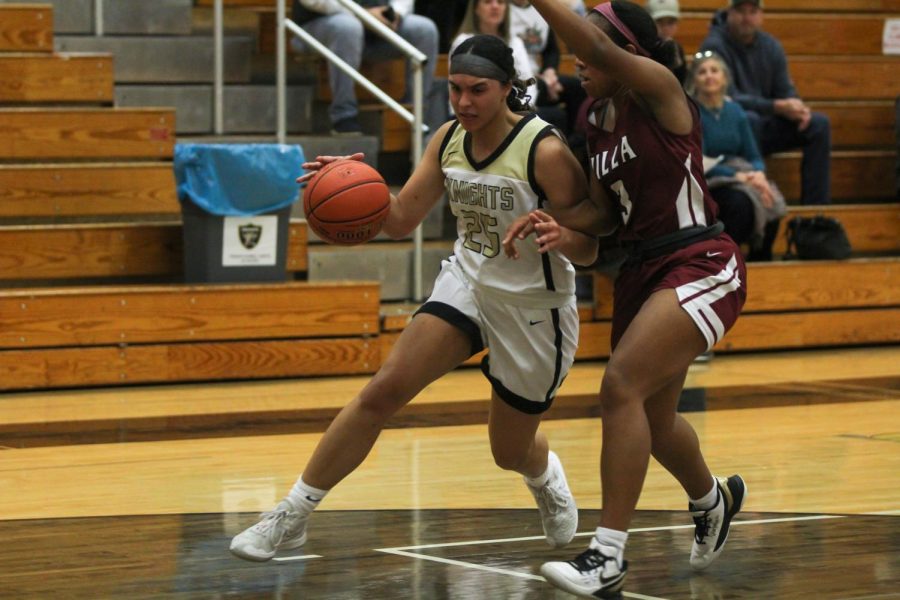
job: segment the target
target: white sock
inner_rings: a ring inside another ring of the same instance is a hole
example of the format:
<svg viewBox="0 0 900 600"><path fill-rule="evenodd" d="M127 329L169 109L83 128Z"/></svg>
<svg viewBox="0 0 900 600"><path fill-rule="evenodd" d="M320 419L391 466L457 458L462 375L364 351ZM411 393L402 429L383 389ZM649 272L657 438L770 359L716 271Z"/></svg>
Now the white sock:
<svg viewBox="0 0 900 600"><path fill-rule="evenodd" d="M548 453L548 463L544 473L534 478L525 476L525 480L528 485L533 488L540 488L544 486L550 478L552 469L551 468L551 462Z"/></svg>
<svg viewBox="0 0 900 600"><path fill-rule="evenodd" d="M606 547L611 547L615 549L616 553L616 561L621 569L624 550L628 536L628 531L621 531L597 526L593 542ZM593 547L593 543L590 545Z"/></svg>
<svg viewBox="0 0 900 600"><path fill-rule="evenodd" d="M316 508L329 491L323 490L310 486L304 482L301 475L287 496L296 509L302 514L309 514Z"/></svg>
<svg viewBox="0 0 900 600"><path fill-rule="evenodd" d="M715 506L718 496L718 489L717 491L718 483L714 476L713 479L713 485L709 492L701 498L697 499L690 499L690 503L698 510L709 510Z"/></svg>

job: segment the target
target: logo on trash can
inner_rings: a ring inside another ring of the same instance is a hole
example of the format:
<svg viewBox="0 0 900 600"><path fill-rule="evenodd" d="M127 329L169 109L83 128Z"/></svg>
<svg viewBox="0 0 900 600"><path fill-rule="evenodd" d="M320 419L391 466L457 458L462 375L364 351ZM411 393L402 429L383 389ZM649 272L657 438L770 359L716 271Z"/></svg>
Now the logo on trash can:
<svg viewBox="0 0 900 600"><path fill-rule="evenodd" d="M251 223L242 225L238 228L240 240L244 247L249 250L254 248L259 242L261 238L262 226Z"/></svg>

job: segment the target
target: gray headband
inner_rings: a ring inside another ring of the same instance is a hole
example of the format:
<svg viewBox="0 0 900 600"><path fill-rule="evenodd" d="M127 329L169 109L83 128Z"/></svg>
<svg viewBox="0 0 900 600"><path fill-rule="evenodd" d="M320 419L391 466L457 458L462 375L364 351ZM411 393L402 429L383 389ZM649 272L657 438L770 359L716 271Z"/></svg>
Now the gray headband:
<svg viewBox="0 0 900 600"><path fill-rule="evenodd" d="M507 73L491 60L481 56L469 53L462 53L451 56L450 66L449 74L461 74L492 79L505 83L509 81L509 77Z"/></svg>

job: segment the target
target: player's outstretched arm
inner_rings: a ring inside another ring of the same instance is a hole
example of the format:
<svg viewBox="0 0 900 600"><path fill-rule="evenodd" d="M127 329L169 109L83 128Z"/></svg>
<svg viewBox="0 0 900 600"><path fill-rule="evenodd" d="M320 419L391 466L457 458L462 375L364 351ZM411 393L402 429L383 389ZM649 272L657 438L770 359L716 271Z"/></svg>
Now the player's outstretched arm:
<svg viewBox="0 0 900 600"><path fill-rule="evenodd" d="M630 45L631 51L619 47L598 27L589 19L580 17L560 0L533 0L532 3L550 25L554 32L559 35L576 56L589 65L601 70L610 77L620 82L646 100L658 121L668 130L677 134L685 134L690 131L692 119L684 93L678 80L667 67L650 58L638 56Z"/></svg>

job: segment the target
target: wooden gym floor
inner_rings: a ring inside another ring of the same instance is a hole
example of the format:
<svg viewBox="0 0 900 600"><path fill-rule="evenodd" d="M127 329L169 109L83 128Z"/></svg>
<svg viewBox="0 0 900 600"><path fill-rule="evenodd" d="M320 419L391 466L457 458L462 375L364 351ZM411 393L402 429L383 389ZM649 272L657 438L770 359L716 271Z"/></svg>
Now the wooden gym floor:
<svg viewBox="0 0 900 600"><path fill-rule="evenodd" d="M122 443L41 444L0 450L0 598L118 598L501 599L568 598L542 581L536 571L543 560L570 558L583 549L599 515L598 458L601 440L598 420L590 417L549 419L544 426L553 448L559 453L580 508L579 536L567 549L551 550L542 539L536 509L520 478L492 465L484 424L412 426L429 420L414 413L399 428L386 430L365 464L332 492L312 520L308 545L264 565L233 559L226 549L231 536L254 522L257 511L271 508L292 483L321 433L253 435L239 427L232 435ZM750 493L721 558L703 574L692 573L687 562L692 533L683 493L661 467L652 463L629 541L630 569L626 597L675 599L788 598L875 600L900 597L900 347L723 356L692 368L685 405L698 411L685 413L699 433L707 459L717 474L742 473ZM241 404L282 408L328 395L336 405L347 400L366 379L348 378L0 395L0 424L21 418L27 404L48 423L78 406L115 416L116 406L152 413L154 404L223 402L236 411ZM422 404L481 394L486 390L476 369L452 373L422 394ZM572 413L591 412L581 401L596 391L602 363L578 364L560 394Z"/></svg>

